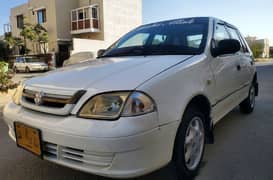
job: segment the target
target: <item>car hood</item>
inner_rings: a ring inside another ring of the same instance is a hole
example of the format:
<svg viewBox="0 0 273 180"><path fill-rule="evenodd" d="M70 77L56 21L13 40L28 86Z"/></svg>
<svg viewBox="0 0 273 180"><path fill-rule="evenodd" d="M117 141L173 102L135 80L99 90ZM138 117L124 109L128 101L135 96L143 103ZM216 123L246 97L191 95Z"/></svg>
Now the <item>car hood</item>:
<svg viewBox="0 0 273 180"><path fill-rule="evenodd" d="M127 57L107 58L103 58L83 63L70 66L63 68L57 70L46 74L42 76L30 79L25 82L26 86L30 86L43 88L56 89L70 90L91 89L95 91L104 91L127 90L133 90L146 81L159 74L169 68L179 63L188 59L193 56L187 55L173 55L169 56L165 56Z"/></svg>

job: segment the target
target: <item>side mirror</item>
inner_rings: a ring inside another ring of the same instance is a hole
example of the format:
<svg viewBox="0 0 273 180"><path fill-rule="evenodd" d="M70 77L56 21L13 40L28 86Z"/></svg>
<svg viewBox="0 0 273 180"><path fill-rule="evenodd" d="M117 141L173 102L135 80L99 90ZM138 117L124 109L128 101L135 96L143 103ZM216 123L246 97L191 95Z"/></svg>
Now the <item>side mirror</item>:
<svg viewBox="0 0 273 180"><path fill-rule="evenodd" d="M105 49L100 49L99 51L98 49L97 56L97 57L101 57L106 51Z"/></svg>
<svg viewBox="0 0 273 180"><path fill-rule="evenodd" d="M213 57L215 57L226 54L233 54L239 51L240 51L241 47L240 42L238 40L232 39L225 39L227 40L222 40L218 43L218 47L212 49L212 53Z"/></svg>

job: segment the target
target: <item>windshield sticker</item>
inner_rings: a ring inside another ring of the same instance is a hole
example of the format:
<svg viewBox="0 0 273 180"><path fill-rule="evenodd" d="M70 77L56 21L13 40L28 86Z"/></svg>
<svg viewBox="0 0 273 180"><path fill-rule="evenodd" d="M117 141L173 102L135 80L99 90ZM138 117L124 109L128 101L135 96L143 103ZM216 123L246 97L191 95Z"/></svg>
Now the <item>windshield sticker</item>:
<svg viewBox="0 0 273 180"><path fill-rule="evenodd" d="M162 23L153 23L155 24L147 25L143 26L137 29L137 30L141 30L150 28L154 28L162 26L164 26L164 24Z"/></svg>
<svg viewBox="0 0 273 180"><path fill-rule="evenodd" d="M194 19L187 20L183 19L179 19L181 20L176 20L169 23L169 25L185 24L193 24L194 23Z"/></svg>

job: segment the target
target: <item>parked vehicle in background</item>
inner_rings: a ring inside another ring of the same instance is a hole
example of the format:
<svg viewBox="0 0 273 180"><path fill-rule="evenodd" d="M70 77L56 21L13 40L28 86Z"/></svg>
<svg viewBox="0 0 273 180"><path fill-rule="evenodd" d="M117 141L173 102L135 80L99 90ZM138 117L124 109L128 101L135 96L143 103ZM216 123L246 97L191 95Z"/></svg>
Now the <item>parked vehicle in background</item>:
<svg viewBox="0 0 273 180"><path fill-rule="evenodd" d="M48 71L49 67L45 62L40 59L36 57L16 57L13 67L14 72L18 72L21 71L25 72L40 71Z"/></svg>
<svg viewBox="0 0 273 180"><path fill-rule="evenodd" d="M5 122L8 126L10 137L21 147L44 159L79 170L104 176L116 178L131 178L144 175L163 167L172 161L180 180L196 176L202 160L206 143L213 143L213 129L216 123L238 105L243 113L252 113L255 106L255 98L258 94L258 86L257 75L251 51L243 37L235 26L216 18L202 17L174 20L155 23L141 26L127 34L105 51L100 51L100 56L95 60L60 69L43 76L30 79L21 84L14 95L13 101L6 105L3 112Z"/></svg>
<svg viewBox="0 0 273 180"><path fill-rule="evenodd" d="M81 63L86 61L94 59L94 54L91 52L80 52L78 53L72 54L69 59L65 60L63 64L63 66L67 66L69 65Z"/></svg>

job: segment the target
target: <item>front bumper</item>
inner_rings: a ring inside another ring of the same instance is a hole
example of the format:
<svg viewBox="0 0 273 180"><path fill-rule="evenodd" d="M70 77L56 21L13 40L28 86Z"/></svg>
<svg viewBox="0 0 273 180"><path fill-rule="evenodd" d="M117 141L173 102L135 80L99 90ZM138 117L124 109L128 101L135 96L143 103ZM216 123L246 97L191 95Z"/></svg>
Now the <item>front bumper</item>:
<svg viewBox="0 0 273 180"><path fill-rule="evenodd" d="M14 141L15 139L13 123L17 121L31 126L40 129L42 133L44 159L69 167L90 173L113 178L129 178L141 176L147 174L160 168L169 163L172 157L173 145L178 125L178 122L172 123L159 127L157 123L157 113L152 113L142 116L126 118L121 118L117 121L111 122L83 119L72 116L65 117L49 115L28 110L11 102L4 109L4 119L9 128L9 134Z"/></svg>

